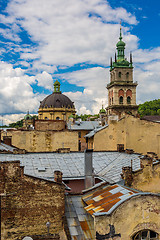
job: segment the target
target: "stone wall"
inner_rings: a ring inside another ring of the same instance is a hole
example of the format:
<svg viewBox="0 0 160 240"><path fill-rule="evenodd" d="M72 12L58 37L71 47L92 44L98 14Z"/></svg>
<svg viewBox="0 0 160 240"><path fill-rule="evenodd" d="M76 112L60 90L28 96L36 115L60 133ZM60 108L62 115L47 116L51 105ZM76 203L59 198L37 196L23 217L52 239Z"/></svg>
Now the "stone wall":
<svg viewBox="0 0 160 240"><path fill-rule="evenodd" d="M159 234L160 234L160 198L159 196L151 195L146 195L142 196L137 196L130 199L124 202L113 211L110 215L98 216L95 217L95 228L98 233L103 235L109 233L109 224L114 225L115 229L115 234L121 234L121 238L117 238L119 239L126 240L132 239L132 236L136 233L140 231L145 229L154 231Z"/></svg>
<svg viewBox="0 0 160 240"><path fill-rule="evenodd" d="M26 236L42 236L47 234L46 224L48 221L51 223L50 228L50 234L56 237L59 233L63 231L64 202L64 188L63 184L58 183L44 180L33 177L27 176L23 174L23 169L20 165L20 161L16 161L12 162L0 162L0 179L1 183L0 187L1 199L1 230L2 240L22 240ZM41 239L47 239L46 237Z"/></svg>
<svg viewBox="0 0 160 240"><path fill-rule="evenodd" d="M19 130L15 131L7 131L7 133L2 133L8 136L12 136L12 144L18 148L23 149L24 149L29 152L50 152L57 151L57 149L62 148L70 148L70 151L78 151L78 132L72 132L67 130L61 131L35 131L37 130L31 131L23 131Z"/></svg>
<svg viewBox="0 0 160 240"><path fill-rule="evenodd" d="M65 121L59 120L36 120L35 123L35 130L45 131L48 130L64 130L66 128L66 124Z"/></svg>
<svg viewBox="0 0 160 240"><path fill-rule="evenodd" d="M134 172L132 171L126 173L126 178L125 176L124 178L126 185L128 185L126 180L129 179L130 179L130 185L131 187L141 191L149 192L158 193L160 192L160 162L154 163L153 164L153 159L147 156L144 156L141 160L141 167L143 167L139 170ZM124 176L124 174L122 175Z"/></svg>

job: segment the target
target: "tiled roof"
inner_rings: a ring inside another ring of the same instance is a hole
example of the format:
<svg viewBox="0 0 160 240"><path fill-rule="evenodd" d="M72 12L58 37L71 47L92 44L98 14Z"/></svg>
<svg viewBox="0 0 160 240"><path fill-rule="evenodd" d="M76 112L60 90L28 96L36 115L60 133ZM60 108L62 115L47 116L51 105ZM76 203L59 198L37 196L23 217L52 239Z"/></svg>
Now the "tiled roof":
<svg viewBox="0 0 160 240"><path fill-rule="evenodd" d="M60 170L63 174L63 179L84 177L84 153L76 152L74 153L39 153L17 154L19 155L11 154L0 154L0 161L9 161L20 160L22 166L25 166L24 173L29 175L51 179L53 178L55 170ZM93 165L95 174L101 177L111 183L117 182L121 180L121 176L120 175L122 171L122 167L131 165L131 159L132 161L133 171L140 168L140 161L139 156L141 155L135 154L131 154L115 152L93 152ZM38 171L42 169L43 167L44 171Z"/></svg>
<svg viewBox="0 0 160 240"><path fill-rule="evenodd" d="M123 202L130 198L132 196L137 195L138 191L129 189L124 187L117 184L113 185L106 185L101 187L94 191L90 192L83 197L82 198L86 205L85 210L92 215L97 215L108 214L112 212L115 208Z"/></svg>
<svg viewBox="0 0 160 240"><path fill-rule="evenodd" d="M65 208L65 213L67 220L69 231L72 239L75 240L93 240L95 235L94 234L94 221L92 217L84 210L84 204L82 200L81 199L81 195L74 196L70 195L68 195L67 197L66 195Z"/></svg>
<svg viewBox="0 0 160 240"><path fill-rule="evenodd" d="M10 152L13 153L13 150L16 149L16 148L8 145L2 142L0 144L0 151Z"/></svg>

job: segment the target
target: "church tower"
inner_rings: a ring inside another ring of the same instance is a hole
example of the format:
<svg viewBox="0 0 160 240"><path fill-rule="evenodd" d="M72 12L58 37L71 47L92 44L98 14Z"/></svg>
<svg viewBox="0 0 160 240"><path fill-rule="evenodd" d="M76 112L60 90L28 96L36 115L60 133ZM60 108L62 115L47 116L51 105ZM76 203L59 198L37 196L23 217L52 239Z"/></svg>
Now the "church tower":
<svg viewBox="0 0 160 240"><path fill-rule="evenodd" d="M108 92L108 100L107 115L118 115L119 118L123 116L125 113L129 113L135 115L136 115L138 107L136 104L136 92L137 82L133 82L133 71L132 58L132 54L130 54L130 63L125 57L125 44L122 40L122 36L121 29L120 27L120 35L118 43L116 45L117 51L117 55L115 52L115 60L113 63L111 57L110 70L110 82L107 86Z"/></svg>

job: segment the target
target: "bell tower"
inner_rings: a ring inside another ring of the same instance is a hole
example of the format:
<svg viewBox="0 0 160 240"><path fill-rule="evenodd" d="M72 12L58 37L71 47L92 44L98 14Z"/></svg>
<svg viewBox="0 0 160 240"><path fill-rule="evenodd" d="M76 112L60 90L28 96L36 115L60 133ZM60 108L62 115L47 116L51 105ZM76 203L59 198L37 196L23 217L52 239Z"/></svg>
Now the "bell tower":
<svg viewBox="0 0 160 240"><path fill-rule="evenodd" d="M130 63L125 57L125 44L122 40L122 36L121 29L120 27L120 35L118 43L116 45L117 53L115 53L115 59L113 63L111 57L110 68L110 82L107 86L108 92L108 107L106 108L108 117L110 115L117 115L121 118L125 113L129 113L135 115L137 114L138 105L137 107L136 102L136 92L137 82L133 82L133 70L132 59L132 55L130 52Z"/></svg>

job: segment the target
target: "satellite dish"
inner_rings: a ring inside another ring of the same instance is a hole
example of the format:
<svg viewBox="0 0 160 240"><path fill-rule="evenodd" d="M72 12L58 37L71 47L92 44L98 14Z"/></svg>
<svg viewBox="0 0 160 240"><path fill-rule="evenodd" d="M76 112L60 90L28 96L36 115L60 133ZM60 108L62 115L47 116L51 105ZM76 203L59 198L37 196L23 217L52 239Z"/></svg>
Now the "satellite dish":
<svg viewBox="0 0 160 240"><path fill-rule="evenodd" d="M30 237L27 236L22 239L23 240L34 240Z"/></svg>

